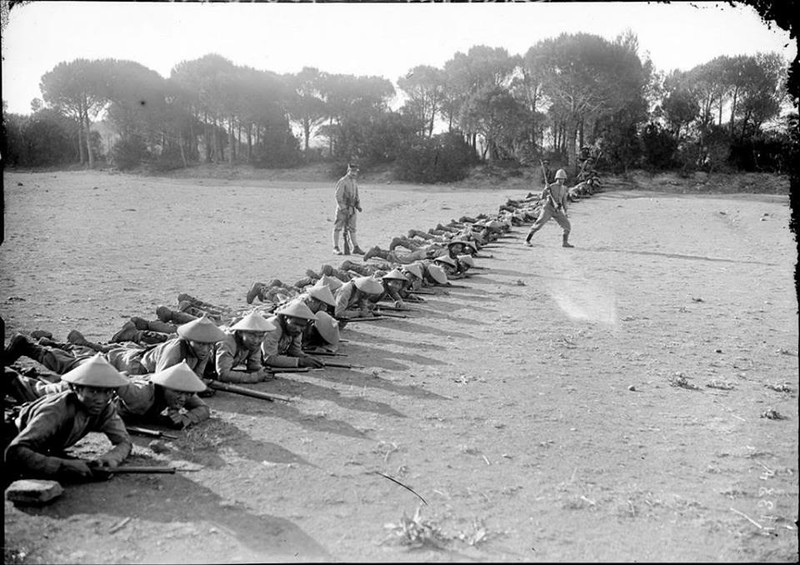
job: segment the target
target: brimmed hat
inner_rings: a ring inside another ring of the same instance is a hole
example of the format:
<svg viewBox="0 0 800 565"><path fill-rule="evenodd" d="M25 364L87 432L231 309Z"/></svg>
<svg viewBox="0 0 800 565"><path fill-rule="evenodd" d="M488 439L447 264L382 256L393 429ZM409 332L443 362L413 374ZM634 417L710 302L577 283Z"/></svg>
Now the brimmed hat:
<svg viewBox="0 0 800 565"><path fill-rule="evenodd" d="M263 317L259 312L252 312L230 327L231 330L250 331L259 332L272 331L276 329L274 325Z"/></svg>
<svg viewBox="0 0 800 565"><path fill-rule="evenodd" d="M222 340L226 337L224 332L216 326L212 320L205 314L202 317L177 327L177 334L181 337L187 340L208 343L214 343Z"/></svg>
<svg viewBox="0 0 800 565"><path fill-rule="evenodd" d="M461 239L451 239L447 244L448 249L450 246L458 244L466 246L466 241Z"/></svg>
<svg viewBox="0 0 800 565"><path fill-rule="evenodd" d="M320 311L316 313L316 319L314 322L314 326L322 338L329 344L335 346L339 344L339 326L337 320L328 314Z"/></svg>
<svg viewBox="0 0 800 565"><path fill-rule="evenodd" d="M98 353L87 361L63 375L60 379L72 384L102 388L115 388L127 385L129 381L102 356L102 354Z"/></svg>
<svg viewBox="0 0 800 565"><path fill-rule="evenodd" d="M354 279L354 283L357 289L368 294L381 294L384 292L382 284L376 279L370 276L364 276L362 277L358 277Z"/></svg>
<svg viewBox="0 0 800 565"><path fill-rule="evenodd" d="M428 272L433 279L439 284L446 284L448 279L445 272L439 266L431 264L427 266Z"/></svg>
<svg viewBox="0 0 800 565"><path fill-rule="evenodd" d="M382 279L387 280L397 280L406 281L408 280L404 274L397 268L395 268L382 276Z"/></svg>
<svg viewBox="0 0 800 565"><path fill-rule="evenodd" d="M318 283L328 286L332 293L334 292L344 285L343 281L342 281L337 278L328 275L324 275L319 279Z"/></svg>
<svg viewBox="0 0 800 565"><path fill-rule="evenodd" d="M207 387L203 382L188 365L185 360L178 364L161 371L155 373L150 376L151 382L176 391L195 393L204 391Z"/></svg>
<svg viewBox="0 0 800 565"><path fill-rule="evenodd" d="M418 278L423 278L423 270L422 266L418 263L413 263L402 266L402 270L409 272L410 273Z"/></svg>
<svg viewBox="0 0 800 565"><path fill-rule="evenodd" d="M448 255L442 255L437 257L436 257L432 260L435 262L440 262L445 263L455 268L457 265L456 261L451 257Z"/></svg>
<svg viewBox="0 0 800 565"><path fill-rule="evenodd" d="M321 278L316 284L309 288L306 292L312 297L330 306L335 306L336 303L330 287L325 284L320 282Z"/></svg>
<svg viewBox="0 0 800 565"><path fill-rule="evenodd" d="M459 261L463 262L465 264L470 267L474 267L475 266L475 262L472 256L468 255L464 254L466 255L459 255L458 257Z"/></svg>
<svg viewBox="0 0 800 565"><path fill-rule="evenodd" d="M477 244L471 240L463 240L465 245L469 247L474 251L477 252L478 250Z"/></svg>
<svg viewBox="0 0 800 565"><path fill-rule="evenodd" d="M279 315L287 316L309 320L316 320L316 316L308 307L305 303L300 300L295 299L284 305L276 310L274 314Z"/></svg>

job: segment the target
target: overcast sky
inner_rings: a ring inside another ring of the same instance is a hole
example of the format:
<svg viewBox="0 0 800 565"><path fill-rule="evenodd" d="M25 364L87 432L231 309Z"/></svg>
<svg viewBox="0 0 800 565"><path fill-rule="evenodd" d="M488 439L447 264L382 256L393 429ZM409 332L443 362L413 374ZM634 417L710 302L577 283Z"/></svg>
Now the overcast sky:
<svg viewBox="0 0 800 565"><path fill-rule="evenodd" d="M506 48L511 55L521 55L540 40L566 33L586 32L611 39L630 28L639 38L641 58L649 56L659 71L686 70L719 56L775 51L789 61L796 56L795 43L784 30L764 24L752 8L712 2L659 4L606 2L421 4L389 3L310 3L64 2L37 1L11 9L3 35L2 97L11 113L30 113L30 101L40 96L39 78L63 60L112 58L137 61L167 78L175 64L215 52L237 64L280 73L296 73L306 66L332 73L382 76L394 82L414 66L425 64L441 68L456 53L477 45Z"/></svg>

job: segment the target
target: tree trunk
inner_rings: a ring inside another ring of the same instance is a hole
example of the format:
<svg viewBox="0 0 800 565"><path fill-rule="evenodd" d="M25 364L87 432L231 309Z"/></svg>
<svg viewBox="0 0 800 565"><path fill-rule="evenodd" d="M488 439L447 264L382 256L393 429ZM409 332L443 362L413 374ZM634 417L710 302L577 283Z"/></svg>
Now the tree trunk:
<svg viewBox="0 0 800 565"><path fill-rule="evenodd" d="M234 124L234 117L230 115L228 126L228 134L229 156L229 161L231 165L234 165L235 159L235 147Z"/></svg>
<svg viewBox="0 0 800 565"><path fill-rule="evenodd" d="M90 169L94 169L94 154L91 145L91 134L90 123L88 115L88 111L86 107L84 108L85 134L89 167Z"/></svg>

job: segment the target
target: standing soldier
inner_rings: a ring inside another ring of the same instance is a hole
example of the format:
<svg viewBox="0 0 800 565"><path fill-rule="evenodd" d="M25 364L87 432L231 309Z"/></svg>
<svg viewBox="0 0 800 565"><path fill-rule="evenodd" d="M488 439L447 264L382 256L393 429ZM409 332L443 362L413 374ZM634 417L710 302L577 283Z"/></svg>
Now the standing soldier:
<svg viewBox="0 0 800 565"><path fill-rule="evenodd" d="M335 194L337 205L335 223L333 233L333 252L337 255L342 255L339 245L339 238L343 228L345 231L345 239L349 236L353 246L353 253L363 255L364 253L357 244L356 237L356 211L363 212L360 203L357 180L358 167L351 163L348 167L346 175L337 182Z"/></svg>
<svg viewBox="0 0 800 565"><path fill-rule="evenodd" d="M567 178L567 174L563 169L559 169L556 173L555 177L556 181L554 184L547 184L541 196L545 199L545 203L536 222L532 225L526 238L525 243L527 246L531 246L531 238L551 217L563 228L562 246L568 248L575 247L568 242L571 226L567 214L568 190L564 182Z"/></svg>

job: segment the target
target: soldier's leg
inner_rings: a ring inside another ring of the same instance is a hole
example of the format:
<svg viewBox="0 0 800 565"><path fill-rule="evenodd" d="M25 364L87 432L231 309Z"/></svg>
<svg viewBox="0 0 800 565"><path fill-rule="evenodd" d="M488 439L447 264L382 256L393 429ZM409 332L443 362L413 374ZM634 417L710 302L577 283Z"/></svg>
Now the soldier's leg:
<svg viewBox="0 0 800 565"><path fill-rule="evenodd" d="M566 248L570 248L575 247L570 244L568 240L571 229L571 225L566 215L563 212L559 211L552 215L553 217L560 226L561 226L563 231L562 238L562 246Z"/></svg>
<svg viewBox="0 0 800 565"><path fill-rule="evenodd" d="M533 235L543 227L551 217L551 210L548 206L544 206L541 210L540 214L538 218L531 227L526 237L525 243L530 244L531 239Z"/></svg>
<svg viewBox="0 0 800 565"><path fill-rule="evenodd" d="M353 247L352 251L354 254L358 254L363 255L364 251L360 248L357 242L356 236L357 226L357 215L358 214L354 213L349 216L348 220L347 227L350 237L351 242Z"/></svg>
<svg viewBox="0 0 800 565"><path fill-rule="evenodd" d="M341 254L339 243L341 237L341 233L344 228L347 217L346 211L337 208L333 231L332 234L334 253Z"/></svg>

